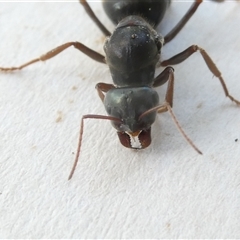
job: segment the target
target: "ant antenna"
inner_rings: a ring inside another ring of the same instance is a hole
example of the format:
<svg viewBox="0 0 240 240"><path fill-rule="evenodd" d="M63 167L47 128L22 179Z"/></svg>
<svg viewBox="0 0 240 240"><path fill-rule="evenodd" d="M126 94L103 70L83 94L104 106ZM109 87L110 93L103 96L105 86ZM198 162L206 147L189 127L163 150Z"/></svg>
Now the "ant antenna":
<svg viewBox="0 0 240 240"><path fill-rule="evenodd" d="M170 105L168 102L166 102L162 105L160 105L152 108L140 115L139 120L143 117L150 113L154 111L158 111L159 113L163 112L168 111L172 118L177 128L183 136L188 143L200 154L202 155L202 153L196 146L193 142L187 135L184 131L182 127L180 125L175 115L174 114Z"/></svg>
<svg viewBox="0 0 240 240"><path fill-rule="evenodd" d="M89 115L86 115L82 116L80 128L79 139L78 144L77 151L74 163L69 176L68 179L69 180L71 179L75 171L78 161L80 154L81 147L82 143L82 139L84 127L84 119L100 119L113 121L117 122L122 123L122 120L119 119L114 117L101 115L87 114Z"/></svg>

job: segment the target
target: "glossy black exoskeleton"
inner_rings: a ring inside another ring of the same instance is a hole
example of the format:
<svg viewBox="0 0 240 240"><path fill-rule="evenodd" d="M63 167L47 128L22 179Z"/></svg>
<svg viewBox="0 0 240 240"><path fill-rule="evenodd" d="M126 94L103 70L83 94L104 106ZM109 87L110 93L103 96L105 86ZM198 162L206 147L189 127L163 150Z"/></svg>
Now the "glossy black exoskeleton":
<svg viewBox="0 0 240 240"><path fill-rule="evenodd" d="M155 30L141 17L131 15L120 21L112 35L106 39L104 46L104 50L106 54L106 61L109 67L114 85L118 87L106 92L104 103L108 115L122 120L121 124L113 122L113 126L120 132L119 138L122 144L127 147L133 148L128 134L134 133L138 133L141 144L140 148L145 148L151 143L149 130L156 117L156 111L150 113L139 119L140 115L150 109L159 105L159 97L155 90L152 89L154 78L156 65L160 57L160 51L163 44L163 38L159 36ZM143 143L141 135L146 134L145 131L149 132L149 136L144 141L144 145Z"/></svg>
<svg viewBox="0 0 240 240"><path fill-rule="evenodd" d="M171 1L169 0L131 0L133 1L125 0L110 0L112 1L107 0L103 0L103 7L107 15L112 21L113 23L117 25L121 20L128 16L130 16L135 15L133 16L139 15L145 19L155 27L156 26L160 23L163 18L166 11L169 6Z"/></svg>
<svg viewBox="0 0 240 240"><path fill-rule="evenodd" d="M117 25L112 34L106 29L93 12L86 0L80 0L87 13L106 36L106 40L104 44L104 49L106 56L101 55L79 42L68 42L50 51L45 54L18 67L4 68L0 68L3 71L10 71L19 70L39 61L44 61L53 57L71 46L73 46L91 58L101 63L107 64L111 73L112 79L114 84L98 83L96 86L99 96L103 102L108 116L90 114L82 116L78 147L74 165L70 174L69 179L71 178L76 167L79 156L83 133L84 119L103 119L110 120L113 126L116 130L120 141L125 147L137 149L142 149L148 147L151 142L151 126L155 120L157 114L168 111L180 131L192 147L199 153L202 154L184 132L172 111L174 87L174 72L171 66L182 62L194 53L199 51L209 69L219 80L223 88L225 95L238 105L240 102L231 96L228 91L220 72L205 50L196 45L193 45L169 59L164 61L160 61L161 50L163 46L174 38L192 16L202 2L202 0L195 0L190 8L176 26L164 37L157 33L155 28L162 19L167 9L170 4L170 0L107 0L103 1L103 6L110 19ZM162 85L168 81L168 86L164 103L160 104L158 94L153 88ZM156 65L167 67L157 76L155 76L155 71ZM136 146L133 142L137 142Z"/></svg>

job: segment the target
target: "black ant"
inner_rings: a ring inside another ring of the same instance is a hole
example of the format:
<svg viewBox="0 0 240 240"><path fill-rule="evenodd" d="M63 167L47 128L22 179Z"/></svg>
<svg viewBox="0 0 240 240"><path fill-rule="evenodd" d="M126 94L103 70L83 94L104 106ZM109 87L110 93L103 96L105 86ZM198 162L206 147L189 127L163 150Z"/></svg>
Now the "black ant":
<svg viewBox="0 0 240 240"><path fill-rule="evenodd" d="M170 4L171 0L157 0L153 1L145 0L140 0L128 1L120 0L103 1L103 6L106 13L113 22L117 25L113 33L109 32L96 16L86 1L87 0L79 0L89 16L97 25L106 37L104 45L105 56L98 53L79 42L68 42L50 51L45 54L18 67L4 68L0 67L0 71L9 71L20 70L34 63L41 61L45 61L55 56L71 46L73 46L94 60L108 65L112 78L114 84L98 83L96 87L99 96L104 104L108 116L88 114L82 117L80 131L78 147L74 164L68 179L71 179L75 170L79 157L84 126L84 119L101 119L110 120L113 126L116 130L120 141L123 146L134 149L143 149L149 146L151 142L151 126L155 120L157 114L168 111L180 132L192 147L200 154L202 153L187 136L179 124L172 110L173 103L174 83L174 70L170 65L179 64L198 51L202 56L207 66L214 76L218 78L223 88L225 96L240 106L240 102L230 95L219 70L204 49L196 45L192 45L183 51L169 59L160 62L160 56L162 47L173 39L190 19L203 1L201 0L195 0L188 11L174 28L164 37L158 34L155 30L156 26L160 23L166 11ZM158 95L154 88L162 85L168 81L167 90L164 103L160 104ZM155 71L156 65L166 67L159 75L155 77ZM134 147L134 142L137 138L138 145Z"/></svg>

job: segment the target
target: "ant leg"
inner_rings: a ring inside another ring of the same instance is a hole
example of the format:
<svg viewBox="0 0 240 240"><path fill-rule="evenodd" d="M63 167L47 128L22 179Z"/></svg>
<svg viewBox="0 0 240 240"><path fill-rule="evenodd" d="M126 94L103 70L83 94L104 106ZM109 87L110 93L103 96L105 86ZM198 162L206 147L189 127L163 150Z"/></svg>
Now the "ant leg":
<svg viewBox="0 0 240 240"><path fill-rule="evenodd" d="M80 4L82 4L85 10L89 16L99 28L103 33L106 36L110 36L111 34L106 28L100 21L96 16L89 5L86 0L79 0Z"/></svg>
<svg viewBox="0 0 240 240"><path fill-rule="evenodd" d="M109 91L109 90L114 88L116 87L112 84L103 83L99 83L95 86L96 90L97 88L98 94L103 103L105 96L103 93L103 92L105 93Z"/></svg>
<svg viewBox="0 0 240 240"><path fill-rule="evenodd" d="M173 39L180 31L193 15L199 6L202 2L202 0L195 0L195 1L191 6L189 10L187 12L177 24L164 38L164 44L167 43Z"/></svg>
<svg viewBox="0 0 240 240"><path fill-rule="evenodd" d="M168 85L166 94L165 98L165 102L162 105L154 107L140 115L139 119L140 119L150 113L156 111L159 113L162 113L168 111L172 118L176 126L187 142L200 154L202 154L202 152L194 145L193 141L189 138L180 125L177 119L172 110L173 101L174 87L174 73L172 68L170 66L168 69L167 67L164 71L167 69L165 76L168 77Z"/></svg>
<svg viewBox="0 0 240 240"><path fill-rule="evenodd" d="M191 46L182 52L165 61L161 62L161 66L173 65L178 64L182 62L192 55L194 53L198 51L200 52L205 62L208 67L208 69L212 72L214 76L218 78L222 86L226 97L227 97L238 105L240 105L240 101L237 100L229 94L227 87L223 78L222 77L221 73L210 57L205 50L200 47L196 45L193 45Z"/></svg>
<svg viewBox="0 0 240 240"><path fill-rule="evenodd" d="M42 55L38 58L32 60L17 67L13 67L5 68L0 67L0 71L9 71L20 70L28 66L40 61L45 61L49 59L54 57L63 51L72 46L73 46L77 49L85 54L92 59L101 63L106 63L105 61L105 57L102 55L87 47L81 43L79 42L68 42L64 44L63 44Z"/></svg>
<svg viewBox="0 0 240 240"><path fill-rule="evenodd" d="M154 87L158 87L164 84L168 81L170 74L175 70L171 67L167 67L154 79L153 86Z"/></svg>

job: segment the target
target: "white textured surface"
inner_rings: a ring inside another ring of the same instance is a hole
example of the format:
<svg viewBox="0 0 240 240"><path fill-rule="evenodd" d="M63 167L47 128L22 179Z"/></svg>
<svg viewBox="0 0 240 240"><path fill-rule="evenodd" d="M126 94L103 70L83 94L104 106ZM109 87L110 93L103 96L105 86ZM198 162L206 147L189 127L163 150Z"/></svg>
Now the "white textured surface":
<svg viewBox="0 0 240 240"><path fill-rule="evenodd" d="M70 49L46 63L36 64L22 71L8 74L0 73L0 238L240 238L240 109L225 98L218 80L208 71L199 54L193 56L184 63L175 67L176 77L174 111L181 124L190 137L205 155L200 156L189 146L178 132L168 114L161 114L153 126L153 143L147 150L137 152L126 149L120 145L114 130L107 121L87 120L79 165L72 180L67 182L67 177L72 166L77 143L81 115L89 113L106 114L94 88L97 82L111 82L107 67L95 62L74 49ZM77 3L45 3L0 3L0 66L13 66L34 58L67 41L80 41L102 53L103 35L86 15L82 7ZM192 44L198 44L207 50L221 70L231 94L240 100L240 34L239 30L240 16L240 3L227 1L220 4L209 2L204 3L184 29L173 41L164 47L162 58L166 59L183 50ZM186 11L190 2L173 2L160 28L164 35ZM99 3L91 3L92 6L107 27L112 30L113 26L105 15ZM165 87L158 90L162 97L165 93Z"/></svg>

